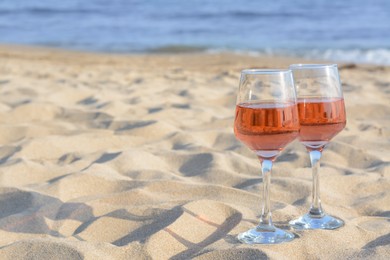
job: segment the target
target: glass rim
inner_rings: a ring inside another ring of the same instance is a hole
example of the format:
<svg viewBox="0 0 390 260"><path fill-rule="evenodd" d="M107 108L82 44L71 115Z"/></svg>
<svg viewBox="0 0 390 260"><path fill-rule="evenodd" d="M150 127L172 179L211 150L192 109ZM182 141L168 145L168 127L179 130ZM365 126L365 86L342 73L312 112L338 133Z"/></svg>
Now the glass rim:
<svg viewBox="0 0 390 260"><path fill-rule="evenodd" d="M241 71L241 74L249 74L266 75L270 75L281 74L292 73L291 69L259 69L255 68L253 69L245 69Z"/></svg>
<svg viewBox="0 0 390 260"><path fill-rule="evenodd" d="M333 63L327 64L305 64L301 63L303 64L292 64L288 67L292 70L303 69L316 69L333 68L337 68L338 66L338 65Z"/></svg>

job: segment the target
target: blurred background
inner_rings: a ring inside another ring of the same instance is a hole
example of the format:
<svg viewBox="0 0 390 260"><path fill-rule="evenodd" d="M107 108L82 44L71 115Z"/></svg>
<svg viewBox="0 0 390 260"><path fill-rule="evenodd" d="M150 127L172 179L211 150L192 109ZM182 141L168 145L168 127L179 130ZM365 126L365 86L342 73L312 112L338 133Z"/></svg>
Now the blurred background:
<svg viewBox="0 0 390 260"><path fill-rule="evenodd" d="M170 52L185 52L198 51L211 52L230 51L248 53L254 55L261 54L294 56L352 62L383 64L390 65L390 0L343 0L339 1L319 0L275 0L271 1L201 0L69 0L64 1L54 0L0 0L0 44L18 44L48 46L90 51L129 53Z"/></svg>

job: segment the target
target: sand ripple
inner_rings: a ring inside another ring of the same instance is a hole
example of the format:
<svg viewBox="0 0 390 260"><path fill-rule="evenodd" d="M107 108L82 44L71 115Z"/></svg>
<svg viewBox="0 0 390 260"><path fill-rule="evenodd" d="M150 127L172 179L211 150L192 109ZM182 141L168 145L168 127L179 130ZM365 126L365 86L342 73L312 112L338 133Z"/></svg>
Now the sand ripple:
<svg viewBox="0 0 390 260"><path fill-rule="evenodd" d="M389 221L390 217L390 185L389 134L390 125L389 88L389 68L350 66L342 70L348 116L347 128L325 149L321 171L321 194L325 210L346 220L346 226L337 231L295 232L298 238L292 243L270 247L241 245L235 238L237 234L254 225L260 213L261 183L259 162L252 153L235 139L232 128L239 70L252 64L280 67L289 64L289 60L260 58L232 55L135 56L131 57L69 53L59 51L0 49L1 65L0 126L0 253L2 259L278 259L390 259ZM307 153L298 142L288 147L275 163L271 191L274 219L277 225L288 229L288 221L305 212L310 201L311 180Z"/></svg>

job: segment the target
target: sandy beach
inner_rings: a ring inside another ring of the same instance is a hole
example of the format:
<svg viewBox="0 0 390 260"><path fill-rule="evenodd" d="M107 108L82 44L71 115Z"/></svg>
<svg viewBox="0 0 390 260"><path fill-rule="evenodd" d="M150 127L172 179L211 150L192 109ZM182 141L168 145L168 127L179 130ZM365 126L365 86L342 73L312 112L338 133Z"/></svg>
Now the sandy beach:
<svg viewBox="0 0 390 260"><path fill-rule="evenodd" d="M243 245L235 237L257 223L261 208L261 186L260 164L252 152L235 139L233 132L234 109L240 71L245 68L285 68L292 63L307 61L283 57L256 57L234 54L181 54L117 55L86 53L27 47L1 46L0 54L0 259L328 259L390 259L390 67L352 64L339 64L347 112L347 126L324 151L320 173L322 203L325 211L344 220L346 226L334 231L293 231L297 237L293 242L277 245ZM288 230L288 221L306 212L310 204L311 180L308 153L296 140L286 148L275 163L272 175L271 198L274 223Z"/></svg>

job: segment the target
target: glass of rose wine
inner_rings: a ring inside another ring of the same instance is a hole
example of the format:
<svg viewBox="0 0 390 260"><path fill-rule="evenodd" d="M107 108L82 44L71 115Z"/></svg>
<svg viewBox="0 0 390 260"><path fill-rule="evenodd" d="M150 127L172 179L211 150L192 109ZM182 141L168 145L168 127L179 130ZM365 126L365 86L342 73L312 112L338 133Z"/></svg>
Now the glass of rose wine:
<svg viewBox="0 0 390 260"><path fill-rule="evenodd" d="M286 145L293 141L298 136L300 127L299 122L296 95L291 70L266 70L255 69L251 70L243 70L241 75L235 113L234 130L236 138L253 151L257 156L261 164L263 183L263 206L259 224L255 227L237 236L241 242L249 244L273 244L291 241L295 236L291 233L275 227L272 222L270 206L270 199L269 195L271 171L273 162Z"/></svg>
<svg viewBox="0 0 390 260"><path fill-rule="evenodd" d="M326 214L323 210L321 204L319 186L319 178L318 174L322 152L324 148L330 141L335 136L344 129L346 122L346 116L343 95L339 77L337 65L333 64L328 65L324 64L294 64L289 67L293 72L294 80L298 97L298 106L299 118L301 127L299 137L300 142L305 146L310 156L312 171L312 201L310 209L308 213L295 220L290 221L290 225L295 229L299 230L310 229L335 229L340 227L345 223L337 218Z"/></svg>

